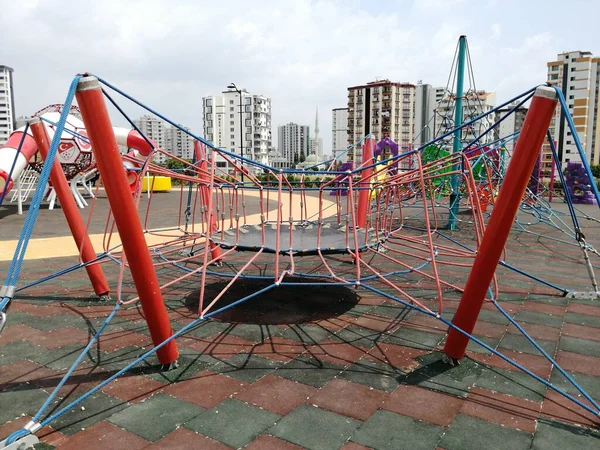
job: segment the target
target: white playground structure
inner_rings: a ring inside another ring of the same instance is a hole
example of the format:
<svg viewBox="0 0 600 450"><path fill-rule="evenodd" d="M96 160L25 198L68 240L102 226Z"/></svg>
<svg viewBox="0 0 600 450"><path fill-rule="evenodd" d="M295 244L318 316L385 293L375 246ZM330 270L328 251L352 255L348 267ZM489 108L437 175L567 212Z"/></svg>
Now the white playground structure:
<svg viewBox="0 0 600 450"><path fill-rule="evenodd" d="M17 203L18 213L20 216L23 212L23 205L27 202L37 186L38 180L38 173L30 166L24 170L16 181L14 190L9 198L9 203ZM86 194L91 198L95 197L91 184L91 180L96 174L97 170L95 168L87 172L80 173L73 177L69 182L73 196L79 208L85 208L88 204L84 196ZM50 184L46 184L46 200L49 204L49 209L53 210L56 203L56 192Z"/></svg>

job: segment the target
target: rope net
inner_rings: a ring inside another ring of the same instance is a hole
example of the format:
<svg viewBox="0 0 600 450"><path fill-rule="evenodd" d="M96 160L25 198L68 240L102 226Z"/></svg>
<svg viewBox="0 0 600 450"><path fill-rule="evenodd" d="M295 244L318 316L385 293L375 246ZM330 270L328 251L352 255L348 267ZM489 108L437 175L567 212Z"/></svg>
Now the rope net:
<svg viewBox="0 0 600 450"><path fill-rule="evenodd" d="M497 123L490 120L490 112L464 121L462 151L452 154L450 138L457 128L441 129L435 139L414 150L394 154L385 151L375 156L373 135L347 148L350 154L360 147L363 160L342 164L335 159L307 169L275 169L216 147L101 79L103 84L194 138L194 156L190 162L156 147L148 137L141 136L153 148L146 157L130 150L122 156L155 272L162 292L179 287L197 286L197 318L85 394L64 408L40 420L61 383L32 421L33 425L11 436L13 440L44 426L177 337L184 334L203 321L279 286L299 286L298 278L312 286L344 286L360 288L439 320L442 326L456 328L448 318L447 303L451 313L463 291L511 157L505 144L518 136L493 137ZM556 211L545 197L549 190L528 188L512 231L540 243L551 243L570 255L570 247L599 256L592 245L584 241L576 217L594 219L573 207L567 212ZM112 209L101 218L96 207L101 195L99 182L85 224L104 222L102 242L97 258L77 265L17 289L20 291L84 266L114 264L118 269L115 309L104 324L108 324L120 308L134 307L141 300L131 288L130 268L137 262L127 258L122 249ZM497 309L556 366L552 357L543 351L497 300L501 291L509 293L515 276L537 284L529 293L567 293L571 290L543 279L544 274L519 267L523 255L515 251L514 261L505 249L497 274L506 275L506 280L494 276L486 300ZM565 371L564 375L588 401L580 400L540 377L469 333L472 341L597 415L598 405ZM158 177L169 177L175 187L169 198L177 201L168 217L156 206L158 193L153 190ZM238 281L260 280L262 288L230 301L224 300ZM460 232L446 231L451 212L452 185L458 178L460 211L456 219ZM159 152L180 164L181 169L170 169L152 161ZM136 130L140 130L107 93L107 98ZM102 333L104 325L85 348L81 359ZM588 262L593 288L597 291L593 273L596 262ZM524 101L532 96L532 89L517 98ZM534 175L540 187L545 183ZM564 201L573 206L567 194ZM216 161L227 161L226 168Z"/></svg>

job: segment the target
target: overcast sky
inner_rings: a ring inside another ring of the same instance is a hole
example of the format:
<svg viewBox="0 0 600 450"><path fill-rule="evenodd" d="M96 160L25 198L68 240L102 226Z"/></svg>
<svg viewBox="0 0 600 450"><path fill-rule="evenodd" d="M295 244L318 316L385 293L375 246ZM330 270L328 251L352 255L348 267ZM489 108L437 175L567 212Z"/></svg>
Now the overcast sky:
<svg viewBox="0 0 600 450"><path fill-rule="evenodd" d="M600 54L600 37L597 26L600 15L600 0L312 0L70 0L0 0L0 63L15 68L15 95L17 115L29 115L50 103L62 103L73 74L85 71L96 73L197 132L202 133L202 96L219 94L231 81L253 93L271 96L273 108L273 138L276 145L276 126L291 121L314 126L315 107L319 106L320 126L326 153L331 153L331 108L346 106L348 86L362 84L378 77L445 86L458 37L465 33L468 37L477 88L495 91L500 102L546 80L546 63L564 50L586 50ZM128 109L134 115L140 111Z"/></svg>

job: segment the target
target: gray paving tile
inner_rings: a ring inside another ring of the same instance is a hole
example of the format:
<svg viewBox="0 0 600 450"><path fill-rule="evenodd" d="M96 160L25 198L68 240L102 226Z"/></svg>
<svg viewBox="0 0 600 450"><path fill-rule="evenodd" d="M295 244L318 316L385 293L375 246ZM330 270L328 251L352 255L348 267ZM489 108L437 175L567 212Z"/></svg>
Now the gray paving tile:
<svg viewBox="0 0 600 450"><path fill-rule="evenodd" d="M337 450L346 442L361 423L360 421L315 407L311 405L300 405L268 430L270 434L308 449L317 450Z"/></svg>
<svg viewBox="0 0 600 450"><path fill-rule="evenodd" d="M361 445L380 450L429 450L435 448L441 437L444 432L444 428L388 411L382 410L377 410L354 434L350 440Z"/></svg>
<svg viewBox="0 0 600 450"><path fill-rule="evenodd" d="M573 425L570 425L545 419L541 419L537 424L536 431L533 441L532 450L545 450L554 448L564 450L597 450L600 446L600 433L596 430L588 429Z"/></svg>
<svg viewBox="0 0 600 450"><path fill-rule="evenodd" d="M508 427L504 427L490 422L462 414L458 414L451 424L440 442L439 446L447 450L479 450L483 449L496 450L529 450L531 445L532 438L531 434Z"/></svg>
<svg viewBox="0 0 600 450"><path fill-rule="evenodd" d="M145 439L152 441L156 441L168 434L184 423L201 414L205 409L187 402L168 395L159 393L141 402L127 408L111 416L108 420L112 423Z"/></svg>
<svg viewBox="0 0 600 450"><path fill-rule="evenodd" d="M235 448L241 448L253 440L278 421L280 416L269 411L232 399L227 399L217 406L209 410L186 423L185 427Z"/></svg>

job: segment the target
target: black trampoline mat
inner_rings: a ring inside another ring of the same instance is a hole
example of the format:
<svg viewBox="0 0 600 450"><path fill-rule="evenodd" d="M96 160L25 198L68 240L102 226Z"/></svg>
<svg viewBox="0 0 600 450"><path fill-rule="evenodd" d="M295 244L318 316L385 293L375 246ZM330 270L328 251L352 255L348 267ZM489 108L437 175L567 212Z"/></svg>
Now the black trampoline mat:
<svg viewBox="0 0 600 450"><path fill-rule="evenodd" d="M385 235L380 232L378 240L374 229L367 232L363 229L356 229L358 245L355 245L354 232L351 226L348 232L348 245L346 244L347 226L334 223L325 223L321 226L320 251L324 254L355 252L357 246L359 250L373 246L384 240ZM291 248L292 254L317 254L317 236L319 228L317 224L292 224L292 245L290 245L290 223L283 223L279 229L280 241L280 253L289 254ZM241 251L258 251L262 246L262 225L248 225L240 227L239 242L236 243L237 229L227 229L222 234L219 230L211 236L211 240L224 248L234 248ZM276 247L277 227L275 223L264 223L265 245L264 252L275 253Z"/></svg>

